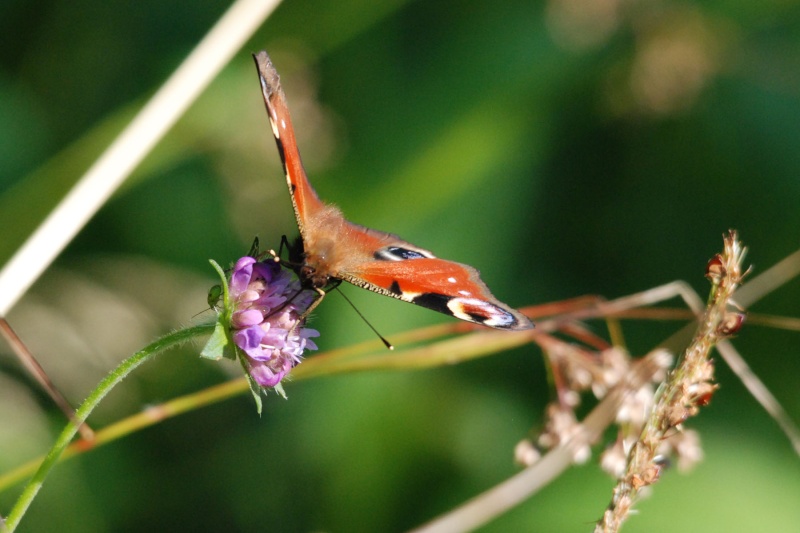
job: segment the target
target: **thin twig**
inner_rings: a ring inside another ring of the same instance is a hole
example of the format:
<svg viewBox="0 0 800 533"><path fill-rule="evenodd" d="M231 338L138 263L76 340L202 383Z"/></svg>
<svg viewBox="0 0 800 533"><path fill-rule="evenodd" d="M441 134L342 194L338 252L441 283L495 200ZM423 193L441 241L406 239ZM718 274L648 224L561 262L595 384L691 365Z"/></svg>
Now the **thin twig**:
<svg viewBox="0 0 800 533"><path fill-rule="evenodd" d="M135 369L161 352L202 335L207 335L213 331L214 325L202 325L173 332L164 336L133 355L118 365L90 394L76 412L76 419L79 423L85 420L99 403L109 392ZM57 463L77 431L77 425L71 421L62 432L32 478L25 487L8 516L5 525L9 532L13 532L18 525L41 488L48 474Z"/></svg>
<svg viewBox="0 0 800 533"><path fill-rule="evenodd" d="M75 417L75 412L72 406L56 387L34 356L10 325L4 318L0 318L0 334L5 338L15 354L54 402L64 413L68 419L74 423L78 423ZM94 438L94 433L87 423L84 422L77 425L83 439L91 442Z"/></svg>
<svg viewBox="0 0 800 533"><path fill-rule="evenodd" d="M716 346L718 351L729 367L756 400L775 421L787 437L794 449L796 454L800 457L800 431L797 425L790 417L784 408L761 380L755 375L742 357L729 341L721 341Z"/></svg>

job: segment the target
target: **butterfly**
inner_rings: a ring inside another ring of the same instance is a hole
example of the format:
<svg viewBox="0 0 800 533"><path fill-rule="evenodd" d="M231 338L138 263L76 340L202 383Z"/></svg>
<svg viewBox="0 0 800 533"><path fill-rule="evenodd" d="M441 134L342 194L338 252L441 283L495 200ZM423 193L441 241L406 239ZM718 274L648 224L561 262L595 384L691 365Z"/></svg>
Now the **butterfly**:
<svg viewBox="0 0 800 533"><path fill-rule="evenodd" d="M368 228L346 220L338 207L323 202L310 184L302 163L285 97L278 74L265 51L253 55L258 73L263 97L284 170L300 234L299 238L289 248L289 265L297 274L304 288L316 289L323 296L324 289L336 286L343 281L383 295L425 307L466 321L504 330L524 330L534 327L529 319L495 298L480 278L477 270L469 266L435 257L431 252L403 240L396 235Z"/></svg>

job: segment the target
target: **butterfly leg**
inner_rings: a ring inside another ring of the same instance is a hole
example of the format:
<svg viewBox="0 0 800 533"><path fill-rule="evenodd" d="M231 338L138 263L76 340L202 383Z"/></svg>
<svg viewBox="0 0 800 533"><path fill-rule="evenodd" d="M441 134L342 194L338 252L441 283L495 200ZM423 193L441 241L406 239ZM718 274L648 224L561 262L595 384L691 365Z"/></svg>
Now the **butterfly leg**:
<svg viewBox="0 0 800 533"><path fill-rule="evenodd" d="M284 249L285 247L288 251L291 247L290 244L286 235L285 234L281 236L280 246L277 256L282 258Z"/></svg>
<svg viewBox="0 0 800 533"><path fill-rule="evenodd" d="M315 292L317 292L318 296L304 312L301 316L301 322L308 318L313 311L323 300L327 293L326 291L320 288L314 288Z"/></svg>
<svg viewBox="0 0 800 533"><path fill-rule="evenodd" d="M250 249L247 255L254 258L258 259L260 254L259 242L259 238L256 236L254 239Z"/></svg>
<svg viewBox="0 0 800 533"><path fill-rule="evenodd" d="M306 320L317 306L321 303L326 294L326 291L320 288L314 288L314 290L319 295L300 316L294 326L289 333L289 337L293 336L299 327L303 326ZM299 295L301 293L299 291L295 296Z"/></svg>

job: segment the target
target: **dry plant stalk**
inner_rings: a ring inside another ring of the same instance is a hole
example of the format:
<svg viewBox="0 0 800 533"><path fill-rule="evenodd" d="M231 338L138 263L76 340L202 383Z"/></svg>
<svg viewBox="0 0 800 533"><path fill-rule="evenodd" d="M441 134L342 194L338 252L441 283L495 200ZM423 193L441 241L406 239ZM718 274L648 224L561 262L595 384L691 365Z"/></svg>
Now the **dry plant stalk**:
<svg viewBox="0 0 800 533"><path fill-rule="evenodd" d="M612 502L595 528L596 533L618 531L629 513L642 489L656 482L659 478L663 463L661 452L665 442L677 435L686 435L681 426L684 421L698 413L700 408L708 403L717 385L713 383L714 364L708 355L716 343L729 337L738 330L744 319L744 313L732 310L731 298L746 272L741 266L747 249L741 245L735 232L731 230L724 238L724 251L709 262L706 275L712 283L711 293L704 314L700 319L697 331L678 364L658 390L653 409L637 441L633 445L629 454L626 471L620 478L613 492Z"/></svg>

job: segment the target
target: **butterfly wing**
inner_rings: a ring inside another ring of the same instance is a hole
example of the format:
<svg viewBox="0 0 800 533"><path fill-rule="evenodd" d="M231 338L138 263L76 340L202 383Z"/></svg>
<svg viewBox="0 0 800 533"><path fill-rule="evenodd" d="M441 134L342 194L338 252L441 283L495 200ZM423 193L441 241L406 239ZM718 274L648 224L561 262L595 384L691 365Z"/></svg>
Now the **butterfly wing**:
<svg viewBox="0 0 800 533"><path fill-rule="evenodd" d="M258 70L263 95L273 133L278 147L303 244L304 265L298 271L305 282L320 288L333 280L343 280L374 292L412 303L468 321L499 329L522 330L534 327L528 318L496 299L479 277L478 271L469 266L437 258L430 252L402 240L395 235L364 227L347 221L336 207L324 204L311 186L302 164L285 98L278 75L267 54L263 51L253 56Z"/></svg>
<svg viewBox="0 0 800 533"><path fill-rule="evenodd" d="M351 224L350 235L354 249L359 244L368 243L367 249L374 250L368 258L366 253L359 254L365 260L346 266L337 273L337 277L362 288L450 315L463 320L499 329L514 330L531 329L533 325L528 318L495 298L480 278L477 270L469 266L435 257L430 251L417 247L390 234Z"/></svg>
<svg viewBox="0 0 800 533"><path fill-rule="evenodd" d="M307 237L306 222L314 217L316 213L324 209L325 205L319 198L310 183L308 179L302 163L284 93L281 87L279 76L265 50L253 55L259 75L262 92L269 119L284 169L293 206L301 236L305 241Z"/></svg>

